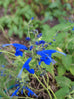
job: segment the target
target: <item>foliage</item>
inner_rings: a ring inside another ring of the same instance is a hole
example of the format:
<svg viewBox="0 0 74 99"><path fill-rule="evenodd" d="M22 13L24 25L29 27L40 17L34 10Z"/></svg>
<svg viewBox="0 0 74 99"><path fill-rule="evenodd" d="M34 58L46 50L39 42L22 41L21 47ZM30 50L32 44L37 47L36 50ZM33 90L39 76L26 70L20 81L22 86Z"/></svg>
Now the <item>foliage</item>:
<svg viewBox="0 0 74 99"><path fill-rule="evenodd" d="M72 30L74 26L74 23L72 22L68 22L65 20L64 20L63 16L67 16L66 11L71 11L71 6L68 2L66 3L62 6L62 2L61 4L60 0L55 0L57 1L53 3L51 2L52 0L49 3L49 0L44 0L44 2L41 0L36 0L32 1L32 3L27 0L23 1L25 0L17 0L17 2L14 0L1 0L0 3L1 6L5 9L4 16L0 18L0 24L1 26L0 28L3 30L1 27L6 28L8 29L8 35L11 36L14 34L17 35L19 35L19 38L22 38L25 33L28 38L30 35L31 41L28 42L29 46L28 45L28 50L23 51L23 57L17 56L19 57L15 57L14 52L15 54L14 48L11 49L11 47L2 48L0 50L0 59L0 96L9 99L12 94L16 88L13 87L15 86L11 86L19 82L20 86L21 84L21 89L19 90L18 94L22 94L21 93L22 86L24 85L29 87L31 85L30 81L31 81L30 77L31 75L34 79L34 76L44 88L47 92L49 94L49 90L51 91L52 95L53 96L49 95L50 97L50 99L54 96L54 99L63 99L73 99L74 97L74 83L73 79L74 75L74 61L73 63L74 57L74 45L73 47L74 41L74 30ZM50 49L54 49L57 50L61 52L65 52L66 54L66 56L64 56L59 53L53 53L52 58L55 59L56 63L53 65L51 62L50 65L48 65L43 62L41 62L40 68L38 65L39 59L40 61L40 56L35 53L39 50L41 50L45 48L46 50ZM21 80L17 77L20 71L21 67L28 59L29 56L31 56L31 54L33 58L29 64L31 69L32 67L35 71L36 75L32 76L34 75L29 74L26 69L24 69L21 76ZM58 19L60 23L52 28L48 26L48 25L44 23L49 20L53 20L54 17ZM55 93L55 95L51 88L50 83L51 82L49 78L48 77L48 72L51 76L52 74L52 83L53 81L56 85L57 89ZM44 40L46 42L43 47L42 44L38 46L38 45L35 44L36 40L38 43L40 40ZM41 92L38 90L34 89L32 90L36 92L36 94L39 94ZM25 92L26 91L24 88L23 92L24 96L29 98ZM38 38L37 39L37 34L38 36L41 31L42 33L42 37ZM38 17L40 17L39 19L41 18L42 15L45 18L41 21L42 20L38 20ZM34 47L31 52L30 50L30 46L34 46ZM31 20L32 15L33 16L35 17L35 20ZM41 84L41 81L38 79L42 79L43 81ZM5 65L5 67L2 67L2 65ZM9 7L10 9L8 13L8 11ZM37 17L36 15L41 15L39 16ZM43 82L44 86L42 85ZM63 9L66 8L66 10ZM22 84L21 83L23 82L23 85ZM27 21L30 20L29 22ZM23 94L22 97L23 99ZM38 31L39 29L39 33ZM2 73L2 77L1 75Z"/></svg>
<svg viewBox="0 0 74 99"><path fill-rule="evenodd" d="M71 94L73 91L72 87L74 86L74 82L72 81L67 77L65 77L66 73L67 70L71 75L74 75L73 64L72 66L73 62L73 45L71 44L69 46L69 40L70 42L71 43L73 43L73 33L72 29L74 25L74 23L68 23L56 25L56 26L50 29L47 24L42 27L43 35L43 36L39 38L38 37L37 35L41 35L37 33L39 32L33 33L34 32L39 30L32 30L31 26L30 25L32 21L31 19L28 24L29 25L28 30L29 30L27 36L30 36L31 37L33 42L31 42L29 41L30 46L34 46L34 48L32 54L30 50L25 50L25 53L31 55L31 53L33 58L32 61L30 63L30 68L36 69L35 70L37 76L34 77L37 77L38 81L39 81L38 77L41 76L46 75L47 72L51 72L50 73L53 77L53 79L55 79L57 83L57 87L59 88L55 93L55 95L53 94L55 98L55 99L58 99L58 97L61 97L61 99L65 99L65 97L69 98L69 96L73 97L73 95ZM5 78L1 77L1 82L3 85L2 89L1 90L7 86L7 91L9 87L9 86L14 85L17 80L19 80L20 84L22 81L25 86L28 84L24 81L24 80L29 82L30 80L28 75L30 74L25 70L23 71L21 76L22 78L21 80L17 78L16 80L16 77L20 70L21 66L22 64L23 66L24 61L27 61L28 57L27 58L25 54L23 54L23 57L17 56L19 57L16 57L15 59L14 54L10 54L14 52L14 50L8 52L4 50L4 51L1 49L0 51L2 52L4 52L0 55L4 55L2 54L5 53L6 53L8 58L10 58L10 62L12 60L14 61L11 66L9 69L9 67L5 68L4 73L6 74ZM54 49L58 50L62 52L63 51L67 53L67 55L65 56L63 56L59 53L60 54L56 53L55 52L52 56L54 60L55 59L57 63L56 64L57 71L58 75L56 77L55 74L54 69L55 67L54 68L55 65L50 64L50 66L49 66L46 64L42 62L41 63L40 68L39 66L37 67L38 62L35 60L41 58L35 54L36 51L40 49L40 48L43 49L41 48L50 49ZM37 41L39 42L41 40L45 40L46 42L42 48L41 45L35 45L36 40ZM10 74L12 77L12 81L11 78L9 76ZM12 93L12 91L10 88L11 92L8 93L10 94ZM14 69L15 67L15 71L13 71ZM3 61L4 62L0 64L2 64L5 62ZM65 26L65 27L63 26L64 24ZM10 56L8 55L9 53L10 55ZM3 70L3 68L0 69ZM9 82L13 81L12 82L12 83ZM50 44L51 41L51 46ZM16 50L17 52L17 47ZM46 84L45 80L44 81ZM35 35L35 39L34 37ZM31 31L33 32L30 32ZM38 47L39 46L41 47ZM9 65L10 67L10 64ZM57 98L56 97L57 95Z"/></svg>
<svg viewBox="0 0 74 99"><path fill-rule="evenodd" d="M14 34L17 35L19 35L20 40L21 39L23 35L27 33L28 19L29 21L32 16L36 18L35 23L34 21L35 25L34 24L33 28L38 28L40 26L41 29L43 26L44 22L48 21L48 20L52 21L54 17L55 18L56 18L60 21L58 22L62 22L65 21L63 17L64 16L68 15L66 13L67 9L65 12L64 7L67 8L70 8L68 9L70 12L71 8L70 4L66 3L65 2L64 6L62 4L60 0L56 0L53 4L53 2L49 2L49 0L47 0L47 3L46 0L44 0L44 2L41 0L36 0L32 1L26 0L24 3L24 0L18 1L20 0L17 0L17 2L14 0L1 0L0 3L0 4L4 10L4 17L3 15L0 19L0 25L4 27L4 28L8 28L8 35L11 36ZM40 13L40 17L38 18L39 20L37 20L37 16L39 12ZM41 20L41 16L45 17L44 18L41 22L40 18ZM42 33L42 31L40 28L41 31Z"/></svg>

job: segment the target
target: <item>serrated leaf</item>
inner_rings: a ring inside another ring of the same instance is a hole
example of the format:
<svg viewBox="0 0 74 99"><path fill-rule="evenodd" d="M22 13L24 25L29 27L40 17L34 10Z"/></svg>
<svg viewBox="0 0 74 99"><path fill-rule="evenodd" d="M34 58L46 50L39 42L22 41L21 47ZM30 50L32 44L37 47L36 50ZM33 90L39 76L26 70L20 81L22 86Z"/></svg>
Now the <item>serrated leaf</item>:
<svg viewBox="0 0 74 99"><path fill-rule="evenodd" d="M57 36L58 39L57 40L63 41L63 39L61 40L59 39L65 37L66 35L65 31L63 34L63 31L71 30L74 25L74 23L71 23L69 22L65 24L62 23L57 25L50 29L49 27L49 29L47 28L45 32L43 28L42 31L43 34L42 39L46 41L47 42L53 41L53 36L57 35L56 34L56 33L61 34L62 32L63 37L61 36L59 37ZM60 32L60 33L57 32L61 31ZM57 41L57 43L58 43L58 42Z"/></svg>
<svg viewBox="0 0 74 99"><path fill-rule="evenodd" d="M65 97L69 92L69 88L68 87L64 87L64 88L59 89L55 94L57 98L58 99L65 99Z"/></svg>
<svg viewBox="0 0 74 99"><path fill-rule="evenodd" d="M58 7L58 3L56 2L52 3L51 3L49 7L49 8L53 8L51 9Z"/></svg>
<svg viewBox="0 0 74 99"><path fill-rule="evenodd" d="M65 57L66 56L62 56L62 62L64 66L67 70L70 70L71 65L72 61L72 59L71 55L68 55Z"/></svg>
<svg viewBox="0 0 74 99"><path fill-rule="evenodd" d="M11 29L9 29L8 34L8 36L12 36L13 32L13 30Z"/></svg>
<svg viewBox="0 0 74 99"><path fill-rule="evenodd" d="M55 78L57 82L58 85L62 87L70 87L71 83L71 80L69 78L62 76L56 76Z"/></svg>
<svg viewBox="0 0 74 99"><path fill-rule="evenodd" d="M19 31L18 33L20 40L23 36L23 31Z"/></svg>
<svg viewBox="0 0 74 99"><path fill-rule="evenodd" d="M61 64L58 68L58 75L61 76L66 72L66 70Z"/></svg>

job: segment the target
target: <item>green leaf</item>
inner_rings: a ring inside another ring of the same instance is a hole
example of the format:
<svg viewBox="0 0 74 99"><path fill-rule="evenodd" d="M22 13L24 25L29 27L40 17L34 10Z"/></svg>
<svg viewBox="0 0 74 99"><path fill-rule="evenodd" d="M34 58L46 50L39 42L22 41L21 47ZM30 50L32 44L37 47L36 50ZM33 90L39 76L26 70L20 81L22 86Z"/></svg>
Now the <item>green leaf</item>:
<svg viewBox="0 0 74 99"><path fill-rule="evenodd" d="M52 22L53 18L53 17L50 12L45 12L45 19L42 21L45 22L49 20L51 20Z"/></svg>
<svg viewBox="0 0 74 99"><path fill-rule="evenodd" d="M58 99L65 99L65 97L69 92L69 88L68 87L64 87L64 88L59 89L55 94L57 98Z"/></svg>
<svg viewBox="0 0 74 99"><path fill-rule="evenodd" d="M14 33L17 34L18 34L18 30L16 25L14 25L13 28Z"/></svg>
<svg viewBox="0 0 74 99"><path fill-rule="evenodd" d="M71 66L70 69L71 74L74 75L74 66Z"/></svg>
<svg viewBox="0 0 74 99"><path fill-rule="evenodd" d="M57 43L56 44L58 43L61 46L59 42L63 42L63 38L66 37L69 34L65 33L65 31L67 31L67 30L71 30L74 25L74 23L70 23L70 22L65 24L64 23L59 24L50 29L50 28L46 28L46 32L43 27L41 32L43 33L42 39L45 40L46 42L50 42L53 41L54 38L52 37L56 35L56 33L58 33L58 36L56 36ZM60 32L59 34L58 32ZM62 33L62 35L60 35ZM58 42L58 41L60 41ZM64 33L63 33L64 32ZM59 37L58 36L59 36ZM61 39L61 40L60 40ZM56 45L55 46L56 46Z"/></svg>
<svg viewBox="0 0 74 99"><path fill-rule="evenodd" d="M58 68L58 75L61 76L66 72L66 70L61 64Z"/></svg>
<svg viewBox="0 0 74 99"><path fill-rule="evenodd" d="M62 87L70 87L71 83L71 80L69 78L62 76L56 76L55 78L57 82L58 85Z"/></svg>
<svg viewBox="0 0 74 99"><path fill-rule="evenodd" d="M23 31L21 30L19 30L18 34L20 39L23 37Z"/></svg>
<svg viewBox="0 0 74 99"><path fill-rule="evenodd" d="M43 61L41 64L41 65L42 68L46 68L46 71L50 72L54 77L54 65L53 67L52 62L50 65L46 65Z"/></svg>
<svg viewBox="0 0 74 99"><path fill-rule="evenodd" d="M62 62L64 66L67 70L70 70L71 65L72 61L72 59L71 55L66 55L68 56L62 56Z"/></svg>
<svg viewBox="0 0 74 99"><path fill-rule="evenodd" d="M9 37L12 36L13 32L13 30L11 29L9 29L8 34Z"/></svg>
<svg viewBox="0 0 74 99"><path fill-rule="evenodd" d="M57 2L53 2L55 3L51 3L49 7L50 8L55 8L59 6Z"/></svg>

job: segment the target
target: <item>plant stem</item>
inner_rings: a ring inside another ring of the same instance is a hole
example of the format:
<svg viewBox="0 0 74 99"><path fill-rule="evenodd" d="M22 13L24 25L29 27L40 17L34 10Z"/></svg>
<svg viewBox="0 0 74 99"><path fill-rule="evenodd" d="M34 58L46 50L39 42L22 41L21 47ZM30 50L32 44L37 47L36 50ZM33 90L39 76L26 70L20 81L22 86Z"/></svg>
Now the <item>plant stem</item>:
<svg viewBox="0 0 74 99"><path fill-rule="evenodd" d="M28 22L28 35L30 39L29 27L30 22L29 24Z"/></svg>
<svg viewBox="0 0 74 99"><path fill-rule="evenodd" d="M55 94L51 88L50 89L50 85L48 88L52 93L55 99L57 99L56 95Z"/></svg>
<svg viewBox="0 0 74 99"><path fill-rule="evenodd" d="M45 85L46 83L47 88L48 86L48 84L45 79L43 75L42 78L43 78Z"/></svg>
<svg viewBox="0 0 74 99"><path fill-rule="evenodd" d="M13 55L14 56L16 56L12 53L7 51L4 51L0 50L0 52L1 52Z"/></svg>
<svg viewBox="0 0 74 99"><path fill-rule="evenodd" d="M49 95L50 99L52 99L52 97L49 91L45 86L39 79L36 75L37 74L34 74L34 78L35 76L39 82L43 87L46 91L47 89L47 91Z"/></svg>
<svg viewBox="0 0 74 99"><path fill-rule="evenodd" d="M49 78L47 73L46 72L47 79L47 83L49 86ZM47 87L48 87L48 86L47 85Z"/></svg>

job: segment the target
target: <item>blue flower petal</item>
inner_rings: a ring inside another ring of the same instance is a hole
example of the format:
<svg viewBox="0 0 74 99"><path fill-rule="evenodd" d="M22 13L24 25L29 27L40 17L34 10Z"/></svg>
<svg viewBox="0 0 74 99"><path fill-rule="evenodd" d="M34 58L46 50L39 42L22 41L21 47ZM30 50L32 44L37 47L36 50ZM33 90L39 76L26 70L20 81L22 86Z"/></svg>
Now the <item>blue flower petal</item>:
<svg viewBox="0 0 74 99"><path fill-rule="evenodd" d="M72 30L73 32L74 30L74 26Z"/></svg>
<svg viewBox="0 0 74 99"><path fill-rule="evenodd" d="M29 62L33 59L31 57L29 58L28 59L24 64L22 67L22 68L19 73L17 77L20 78L21 78L21 75L24 68L30 73L34 74L34 69L30 69Z"/></svg>
<svg viewBox="0 0 74 99"><path fill-rule="evenodd" d="M23 56L23 52L21 51L16 51L15 56L19 56L20 54L21 58Z"/></svg>
<svg viewBox="0 0 74 99"><path fill-rule="evenodd" d="M21 75L23 71L23 68L22 68L19 73L17 77L20 78L21 78Z"/></svg>
<svg viewBox="0 0 74 99"><path fill-rule="evenodd" d="M39 33L37 36L37 38L40 38L42 35L42 33Z"/></svg>
<svg viewBox="0 0 74 99"><path fill-rule="evenodd" d="M50 42L49 44L51 45L53 43Z"/></svg>
<svg viewBox="0 0 74 99"><path fill-rule="evenodd" d="M6 66L2 65L3 68Z"/></svg>
<svg viewBox="0 0 74 99"><path fill-rule="evenodd" d="M34 69L28 69L26 70L32 74L36 73L35 72Z"/></svg>
<svg viewBox="0 0 74 99"><path fill-rule="evenodd" d="M55 39L52 40L55 41Z"/></svg>
<svg viewBox="0 0 74 99"><path fill-rule="evenodd" d="M65 57L66 55L66 54L62 52L56 51L57 52L63 54Z"/></svg>
<svg viewBox="0 0 74 99"><path fill-rule="evenodd" d="M40 40L39 43L40 44L45 44L45 41L44 40Z"/></svg>
<svg viewBox="0 0 74 99"><path fill-rule="evenodd" d="M30 41L30 37L26 37L26 40L29 41Z"/></svg>
<svg viewBox="0 0 74 99"><path fill-rule="evenodd" d="M21 44L15 43L11 44L5 44L1 46L4 47L12 45L16 48L16 51L15 56L20 56L18 55L23 56L23 52L19 50L22 50L20 49L27 50L29 49L25 46Z"/></svg>
<svg viewBox="0 0 74 99"><path fill-rule="evenodd" d="M39 45L39 42L37 41L34 43L37 45Z"/></svg>
<svg viewBox="0 0 74 99"><path fill-rule="evenodd" d="M41 56L40 58L39 65L40 65L42 61L46 64L49 65L50 65L51 61L53 65L54 64L57 62L51 58L51 56L52 54L57 52L62 54L66 56L66 54L65 53L54 50L43 50L41 51L37 51L37 54Z"/></svg>
<svg viewBox="0 0 74 99"><path fill-rule="evenodd" d="M22 88L21 93L23 96L23 90Z"/></svg>
<svg viewBox="0 0 74 99"><path fill-rule="evenodd" d="M20 87L19 87L12 93L11 97L16 96L18 96L17 93L19 91Z"/></svg>
<svg viewBox="0 0 74 99"><path fill-rule="evenodd" d="M23 49L24 50L28 50L28 48L24 45L16 43L11 44L17 49L18 47L18 50Z"/></svg>
<svg viewBox="0 0 74 99"><path fill-rule="evenodd" d="M38 97L32 90L27 87L24 89L28 90L28 96L33 95L37 97Z"/></svg>
<svg viewBox="0 0 74 99"><path fill-rule="evenodd" d="M33 48L33 46L30 46L29 50L32 50Z"/></svg>
<svg viewBox="0 0 74 99"><path fill-rule="evenodd" d="M20 49L27 50L29 49L25 46L21 44L15 43L11 44L16 48L16 51L15 56L19 56L20 54L21 58L23 56L23 52L19 50L22 50Z"/></svg>
<svg viewBox="0 0 74 99"><path fill-rule="evenodd" d="M33 17L30 19L33 20L35 18Z"/></svg>
<svg viewBox="0 0 74 99"><path fill-rule="evenodd" d="M3 44L2 47L4 47L12 45L13 44Z"/></svg>

